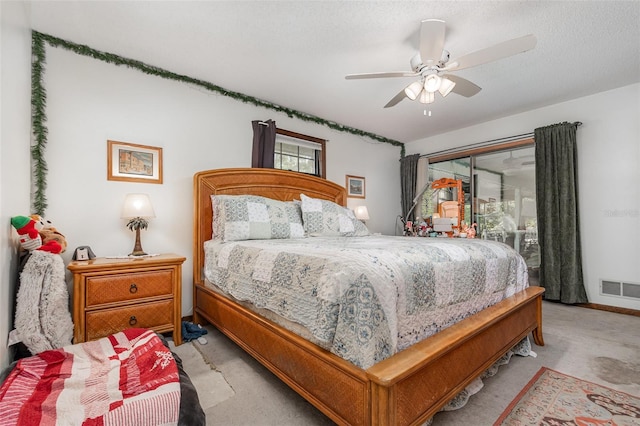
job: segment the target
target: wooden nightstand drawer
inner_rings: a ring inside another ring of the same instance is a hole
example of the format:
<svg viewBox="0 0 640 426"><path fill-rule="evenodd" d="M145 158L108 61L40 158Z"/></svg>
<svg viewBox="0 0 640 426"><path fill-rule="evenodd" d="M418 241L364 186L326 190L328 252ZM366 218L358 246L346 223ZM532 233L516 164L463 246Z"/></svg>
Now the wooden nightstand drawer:
<svg viewBox="0 0 640 426"><path fill-rule="evenodd" d="M73 274L73 305L74 343L79 343L110 335L128 328L148 328L160 332L172 332L175 345L182 344L181 329L181 297L182 265L186 258L171 253L140 258L97 258L81 261L71 261L67 267Z"/></svg>
<svg viewBox="0 0 640 426"><path fill-rule="evenodd" d="M96 305L140 299L148 297L158 296L171 295L173 290L173 275L172 270L162 270L147 272L127 273L92 277L88 277L86 283L86 307L88 308Z"/></svg>
<svg viewBox="0 0 640 426"><path fill-rule="evenodd" d="M174 328L173 313L173 300L166 300L166 301L142 303L122 308L105 309L86 313L86 340L91 340L107 336L127 328L151 328L157 331L165 330L170 331Z"/></svg>

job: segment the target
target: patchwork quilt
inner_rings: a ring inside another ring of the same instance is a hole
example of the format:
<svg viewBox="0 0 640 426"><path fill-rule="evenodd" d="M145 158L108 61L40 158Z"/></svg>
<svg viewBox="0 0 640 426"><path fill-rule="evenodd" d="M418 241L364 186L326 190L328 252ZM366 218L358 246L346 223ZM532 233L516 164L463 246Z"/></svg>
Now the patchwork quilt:
<svg viewBox="0 0 640 426"><path fill-rule="evenodd" d="M392 237L388 236L367 236L363 237L317 237L294 239L223 242L212 240L205 243L205 274L207 281L238 300L249 302L259 308L265 308L286 319L303 326L321 346L364 369L429 336L528 287L527 268L523 258L510 247L500 242L472 239Z"/></svg>
<svg viewBox="0 0 640 426"><path fill-rule="evenodd" d="M42 352L37 355L19 360L0 388L0 425L174 425L178 423L181 394L178 368L170 351L153 331L144 329L130 329L98 340Z"/></svg>

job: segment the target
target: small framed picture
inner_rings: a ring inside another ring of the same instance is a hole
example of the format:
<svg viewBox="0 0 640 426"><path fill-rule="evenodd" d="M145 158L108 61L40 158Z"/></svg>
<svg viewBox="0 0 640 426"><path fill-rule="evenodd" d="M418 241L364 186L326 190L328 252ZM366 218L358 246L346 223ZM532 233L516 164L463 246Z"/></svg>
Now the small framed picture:
<svg viewBox="0 0 640 426"><path fill-rule="evenodd" d="M365 178L357 176L346 175L346 182L347 196L351 198L365 198L366 194L365 189Z"/></svg>
<svg viewBox="0 0 640 426"><path fill-rule="evenodd" d="M108 140L107 143L107 166L108 172L107 179L117 181L137 182L162 184L163 175L162 172L162 148Z"/></svg>

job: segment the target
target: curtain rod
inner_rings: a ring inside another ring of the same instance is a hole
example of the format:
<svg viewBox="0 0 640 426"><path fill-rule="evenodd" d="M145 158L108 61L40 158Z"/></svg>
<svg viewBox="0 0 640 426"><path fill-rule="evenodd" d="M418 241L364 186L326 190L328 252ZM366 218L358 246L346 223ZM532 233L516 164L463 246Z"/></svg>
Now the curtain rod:
<svg viewBox="0 0 640 426"><path fill-rule="evenodd" d="M534 136L534 132L527 133L500 138L485 141L454 148L434 152L420 155L420 157L432 157L456 153L456 152L469 150L470 149L486 147L490 146L522 139L530 138ZM578 127L582 125L583 122L577 121L572 123L574 125Z"/></svg>

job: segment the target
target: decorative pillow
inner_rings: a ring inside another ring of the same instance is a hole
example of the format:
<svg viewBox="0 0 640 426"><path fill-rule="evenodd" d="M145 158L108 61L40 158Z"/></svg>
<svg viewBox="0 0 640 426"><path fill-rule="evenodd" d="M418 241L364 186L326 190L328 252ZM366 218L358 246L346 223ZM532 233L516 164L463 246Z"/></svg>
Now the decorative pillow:
<svg viewBox="0 0 640 426"><path fill-rule="evenodd" d="M213 221L213 238L225 241L232 241L256 239L274 239L301 238L305 237L302 221L300 207L292 202L286 202L253 195L212 195Z"/></svg>
<svg viewBox="0 0 640 426"><path fill-rule="evenodd" d="M366 236L370 234L366 226L359 220L355 216L353 212L349 209L327 200L317 199L301 194L301 206L304 229L307 234L311 236Z"/></svg>

